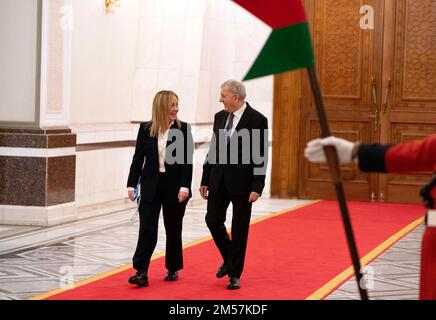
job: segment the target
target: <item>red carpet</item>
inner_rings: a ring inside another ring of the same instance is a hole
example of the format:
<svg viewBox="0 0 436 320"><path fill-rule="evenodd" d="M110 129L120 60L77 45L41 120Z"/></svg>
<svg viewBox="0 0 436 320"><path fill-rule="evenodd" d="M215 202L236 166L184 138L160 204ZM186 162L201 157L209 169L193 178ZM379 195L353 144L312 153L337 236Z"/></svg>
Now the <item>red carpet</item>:
<svg viewBox="0 0 436 320"><path fill-rule="evenodd" d="M212 240L184 249L185 268L180 273L179 281L173 282L162 281L165 274L164 257L152 261L150 268L150 287L140 288L127 283L128 277L133 274L133 270L124 271L105 278L50 297L55 300L84 299L114 299L181 300L190 299L201 300L208 299L212 300L241 299L277 300L304 299L349 267L351 262L337 203L333 201L323 201L253 224L250 229L245 269L241 279L241 289L234 291L226 290L227 278L217 279L214 274L221 261L218 252ZM423 215L425 209L421 206L413 205L383 204L349 202L349 208L359 252L361 258L390 237Z"/></svg>

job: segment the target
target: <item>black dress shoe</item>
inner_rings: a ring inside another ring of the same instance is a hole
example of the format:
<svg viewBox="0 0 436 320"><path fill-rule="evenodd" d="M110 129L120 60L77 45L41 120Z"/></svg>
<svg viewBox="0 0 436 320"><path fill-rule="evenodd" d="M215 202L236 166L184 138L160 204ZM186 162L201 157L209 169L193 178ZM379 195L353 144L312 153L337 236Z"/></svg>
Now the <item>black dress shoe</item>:
<svg viewBox="0 0 436 320"><path fill-rule="evenodd" d="M218 269L216 275L217 278L221 278L228 274L227 266L224 264L222 264Z"/></svg>
<svg viewBox="0 0 436 320"><path fill-rule="evenodd" d="M237 289L240 289L240 279L236 277L230 277L229 275L228 288L229 289L233 290Z"/></svg>
<svg viewBox="0 0 436 320"><path fill-rule="evenodd" d="M175 272L168 271L167 274L167 276L163 279L166 281L176 281L178 278L178 273L177 271Z"/></svg>
<svg viewBox="0 0 436 320"><path fill-rule="evenodd" d="M147 274L143 271L138 271L137 274L129 278L128 282L131 284L135 284L141 287L147 287L149 284L148 278Z"/></svg>

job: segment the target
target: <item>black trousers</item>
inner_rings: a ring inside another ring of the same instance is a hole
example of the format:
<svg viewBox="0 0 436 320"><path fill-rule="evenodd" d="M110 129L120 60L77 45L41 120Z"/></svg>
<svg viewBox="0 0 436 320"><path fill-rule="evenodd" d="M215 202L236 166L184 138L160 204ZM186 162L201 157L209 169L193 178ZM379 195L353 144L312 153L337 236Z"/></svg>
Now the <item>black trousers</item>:
<svg viewBox="0 0 436 320"><path fill-rule="evenodd" d="M133 267L137 270L148 272L151 257L156 246L158 238L158 224L160 211L162 207L166 236L166 248L165 263L167 270L174 272L183 268L182 239L182 223L186 207L188 201L181 203L178 202L177 194L170 194L168 191L168 181L165 173L159 173L159 183L155 197L151 202L141 202L139 209L140 223L137 247L133 259Z"/></svg>
<svg viewBox="0 0 436 320"><path fill-rule="evenodd" d="M228 275L234 277L240 278L243 270L245 258L252 205L248 200L249 194L245 196L235 196L228 193L223 183L217 192L213 192L209 191L208 198L206 219L206 223L210 231L216 245L228 269ZM231 239L225 227L226 215L226 211L231 201L233 208L233 215L231 229Z"/></svg>

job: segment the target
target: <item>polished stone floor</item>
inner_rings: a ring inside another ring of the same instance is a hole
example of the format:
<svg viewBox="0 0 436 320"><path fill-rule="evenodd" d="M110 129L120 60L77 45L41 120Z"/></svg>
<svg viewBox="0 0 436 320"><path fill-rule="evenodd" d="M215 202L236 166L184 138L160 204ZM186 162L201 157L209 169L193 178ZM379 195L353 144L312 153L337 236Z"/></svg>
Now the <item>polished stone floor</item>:
<svg viewBox="0 0 436 320"><path fill-rule="evenodd" d="M421 242L425 226L421 225L403 238L369 264L368 265L371 269L367 270L367 280L368 294L371 300L417 300L419 297L419 280L420 264ZM326 300L360 300L356 278L352 277L327 297Z"/></svg>
<svg viewBox="0 0 436 320"><path fill-rule="evenodd" d="M95 218L88 219L77 222L49 228L6 226L0 226L0 300L26 299L48 291L64 287L70 284L129 264L136 245L138 228L138 219L133 220L135 209L124 209ZM424 227L418 227L370 264L373 275L372 288L369 292L371 299L418 299L420 243ZM204 221L205 203L188 208L185 215L183 239L185 244L210 236ZM306 203L302 200L261 199L253 208L252 220ZM359 299L355 279L350 279L326 298L330 300L349 299ZM162 221L160 221L159 238L155 254L164 252L165 238ZM231 208L230 206L227 226L231 220Z"/></svg>

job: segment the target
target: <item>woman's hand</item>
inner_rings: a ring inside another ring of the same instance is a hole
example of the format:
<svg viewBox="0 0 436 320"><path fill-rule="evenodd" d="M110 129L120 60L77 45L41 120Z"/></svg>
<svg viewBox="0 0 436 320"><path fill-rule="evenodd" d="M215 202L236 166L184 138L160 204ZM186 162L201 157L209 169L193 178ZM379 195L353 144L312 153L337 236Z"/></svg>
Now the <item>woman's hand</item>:
<svg viewBox="0 0 436 320"><path fill-rule="evenodd" d="M128 188L128 198L132 201L134 201L134 189L132 188Z"/></svg>

